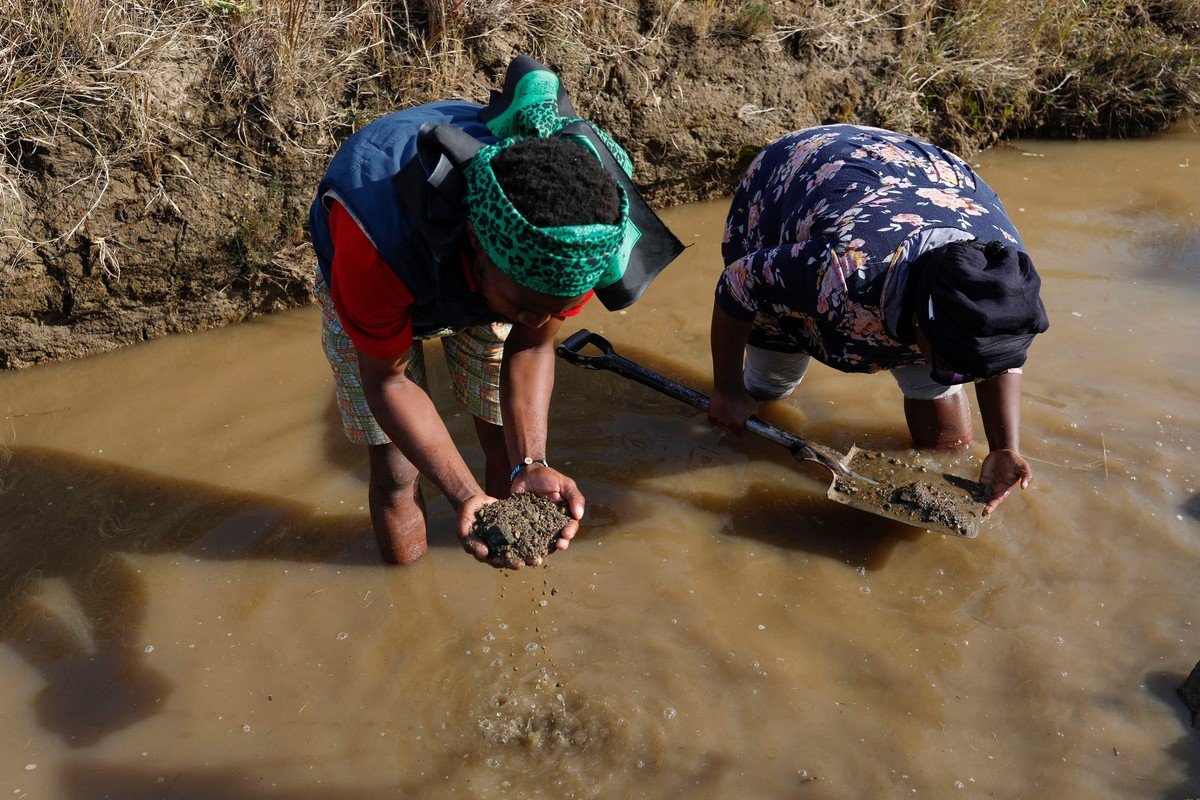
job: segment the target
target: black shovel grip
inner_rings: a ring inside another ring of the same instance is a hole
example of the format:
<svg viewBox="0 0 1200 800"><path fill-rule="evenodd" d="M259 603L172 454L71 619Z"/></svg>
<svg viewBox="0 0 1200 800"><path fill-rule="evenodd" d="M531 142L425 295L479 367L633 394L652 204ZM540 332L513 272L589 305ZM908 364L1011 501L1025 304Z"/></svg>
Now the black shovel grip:
<svg viewBox="0 0 1200 800"><path fill-rule="evenodd" d="M613 346L607 339L586 329L581 329L570 336L556 348L557 355L570 363L587 369L608 370L672 397L702 411L708 412L709 397L693 389L643 367L617 354ZM792 450L797 457L811 458L810 445L806 440L768 424L751 415L745 424L748 430ZM602 355L586 355L579 352L589 344L601 351Z"/></svg>
<svg viewBox="0 0 1200 800"><path fill-rule="evenodd" d="M582 328L556 347L557 355L570 363L587 369L608 370L675 398L703 411L707 411L709 398L703 394L641 366L617 354L613 346L606 338ZM586 355L579 351L590 345L601 351L602 355Z"/></svg>

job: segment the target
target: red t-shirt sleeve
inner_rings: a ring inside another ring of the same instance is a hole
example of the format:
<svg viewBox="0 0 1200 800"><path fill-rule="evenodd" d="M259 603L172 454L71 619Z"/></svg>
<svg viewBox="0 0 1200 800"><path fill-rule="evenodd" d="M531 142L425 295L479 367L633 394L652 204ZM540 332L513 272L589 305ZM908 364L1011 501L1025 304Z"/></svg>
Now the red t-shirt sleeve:
<svg viewBox="0 0 1200 800"><path fill-rule="evenodd" d="M594 297L594 292L590 290L576 306L555 316L556 317L562 319L578 315L582 311L584 306Z"/></svg>
<svg viewBox="0 0 1200 800"><path fill-rule="evenodd" d="M410 309L414 296L383 259L350 214L336 201L330 211L329 224L334 250L331 274L330 293L341 324L357 348L369 356L384 360L396 359L405 354L412 345L413 337Z"/></svg>

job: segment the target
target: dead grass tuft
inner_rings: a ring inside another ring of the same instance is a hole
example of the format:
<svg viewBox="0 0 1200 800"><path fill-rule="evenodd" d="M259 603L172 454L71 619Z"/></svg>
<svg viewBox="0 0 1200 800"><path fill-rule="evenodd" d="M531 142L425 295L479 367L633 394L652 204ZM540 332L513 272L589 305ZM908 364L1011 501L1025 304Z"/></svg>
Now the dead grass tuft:
<svg viewBox="0 0 1200 800"><path fill-rule="evenodd" d="M1035 133L1072 136L1135 135L1157 130L1200 102L1200 12L1193 2L1080 2L1076 0L930 0L904 4L899 27L911 35L879 109L880 124L921 132L967 147L978 147L1006 134Z"/></svg>
<svg viewBox="0 0 1200 800"><path fill-rule="evenodd" d="M967 151L1009 134L1124 135L1154 130L1200 104L1200 3L1190 0L542 0L0 0L0 195L8 207L0 217L0 236L26 249L90 242L100 268L116 281L121 275L115 240L85 228L118 171L135 172L148 183L148 204L184 216L171 196L183 182L197 183L183 154L187 149L225 160L259 180L282 153L321 159L349 132L380 113L446 96L481 97L508 56L525 51L568 74L604 77L618 73L628 107L657 104L682 24L699 40L736 39L735 47L761 46L773 57L798 59L837 75L849 75L873 43L899 43L860 94L846 102L846 117L912 131ZM74 195L70 222L36 235L19 228L49 161L76 172L63 182ZM250 231L250 261L267 264L269 242ZM242 149L227 147L232 130ZM61 159L67 147L80 154Z"/></svg>

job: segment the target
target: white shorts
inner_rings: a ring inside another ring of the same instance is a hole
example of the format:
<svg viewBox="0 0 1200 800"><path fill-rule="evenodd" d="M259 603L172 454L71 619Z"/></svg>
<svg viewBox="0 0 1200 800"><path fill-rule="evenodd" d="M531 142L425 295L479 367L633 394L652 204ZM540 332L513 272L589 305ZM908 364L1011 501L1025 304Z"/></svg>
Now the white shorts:
<svg viewBox="0 0 1200 800"><path fill-rule="evenodd" d="M747 345L744 364L744 386L751 395L760 400L778 399L789 395L802 380L812 358L804 353L783 353ZM890 372L906 398L921 400L934 400L952 396L962 390L962 384L948 386L935 382L930 376L930 369L927 364L919 363L893 368Z"/></svg>

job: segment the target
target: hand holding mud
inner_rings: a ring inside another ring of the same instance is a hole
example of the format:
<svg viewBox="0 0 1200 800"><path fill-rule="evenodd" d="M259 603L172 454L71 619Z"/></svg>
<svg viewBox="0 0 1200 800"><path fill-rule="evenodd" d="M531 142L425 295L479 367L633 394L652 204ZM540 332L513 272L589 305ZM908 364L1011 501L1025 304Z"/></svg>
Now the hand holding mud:
<svg viewBox="0 0 1200 800"><path fill-rule="evenodd" d="M992 492L992 496L983 512L985 516L991 513L1004 501L1014 488L1019 485L1022 490L1028 487L1032 479L1032 471L1028 463L1015 449L999 449L991 452L985 459L980 471L980 481L988 485Z"/></svg>
<svg viewBox="0 0 1200 800"><path fill-rule="evenodd" d="M556 543L556 549L565 550L577 531L586 507L586 500L574 480L548 466L535 466L524 471L512 482L512 493L528 492L543 497L568 511L570 519Z"/></svg>
<svg viewBox="0 0 1200 800"><path fill-rule="evenodd" d="M464 550L482 562L489 563L498 568L508 566L502 560L489 558L489 551L487 545L477 536L471 532L476 519L476 514L479 509L486 505L498 502L496 498L480 493L467 498L457 509L457 533Z"/></svg>
<svg viewBox="0 0 1200 800"><path fill-rule="evenodd" d="M562 536L568 525L577 525L577 521L571 519L552 500L527 492L519 492L501 501L482 504L475 513L474 521L467 538L474 543L476 557L498 567L518 569L525 565L540 566L547 555L566 546Z"/></svg>
<svg viewBox="0 0 1200 800"><path fill-rule="evenodd" d="M513 483L513 494L503 502L480 492L470 497L457 508L457 532L464 549L478 560L498 568L519 569L524 566L541 566L545 556L557 550L565 550L576 533L586 505L585 498L573 480L552 468L538 465L521 473ZM508 527L500 538L490 536L491 530L498 521ZM506 541L510 528L514 536L514 541ZM492 504L505 509L484 510ZM553 520L553 531L545 528ZM531 498L537 498L545 503L534 503ZM516 517L517 525L508 517Z"/></svg>

